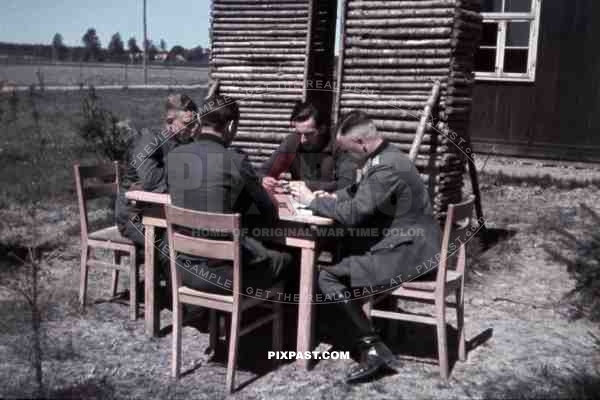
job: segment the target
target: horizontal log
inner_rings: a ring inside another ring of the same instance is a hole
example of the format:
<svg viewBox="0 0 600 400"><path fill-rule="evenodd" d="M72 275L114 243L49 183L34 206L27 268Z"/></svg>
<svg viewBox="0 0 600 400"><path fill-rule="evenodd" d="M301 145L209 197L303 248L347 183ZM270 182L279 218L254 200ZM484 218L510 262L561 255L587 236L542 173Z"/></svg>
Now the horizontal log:
<svg viewBox="0 0 600 400"><path fill-rule="evenodd" d="M252 113L240 112L240 120L250 119L255 120L253 119L260 120L270 120L285 121L285 123L289 124L289 114L281 114L259 113Z"/></svg>
<svg viewBox="0 0 600 400"><path fill-rule="evenodd" d="M347 6L350 10L355 9L387 9L385 8L394 9L407 9L430 8L455 8L458 4L456 0L423 0L401 1L390 1L380 0L378 1L352 1L348 2Z"/></svg>
<svg viewBox="0 0 600 400"><path fill-rule="evenodd" d="M249 108L247 107L256 108L273 109L290 110L290 112L296 101L291 101L278 99L270 101L268 100L254 100L246 99L244 100L240 100L240 108Z"/></svg>
<svg viewBox="0 0 600 400"><path fill-rule="evenodd" d="M240 106L239 109L241 113L265 113L281 115L287 115L289 116L292 109L292 105L287 105L287 107L284 107L278 104L276 104L280 107L276 107L265 104L263 104L263 107L254 107Z"/></svg>
<svg viewBox="0 0 600 400"><path fill-rule="evenodd" d="M236 80L241 83L245 81L264 82L272 82L293 81L304 80L304 74L283 74L261 73L234 73L214 72L210 75L212 79L219 79L223 82L230 80Z"/></svg>
<svg viewBox="0 0 600 400"><path fill-rule="evenodd" d="M240 120L239 124L240 128L261 128L266 130L269 129L280 128L286 131L290 129L289 121L285 120L251 119L245 118Z"/></svg>
<svg viewBox="0 0 600 400"><path fill-rule="evenodd" d="M217 12L212 12L211 14L213 23L244 24L302 24L306 25L308 21L308 16L274 16L270 17L250 16L246 16L244 17L227 15Z"/></svg>
<svg viewBox="0 0 600 400"><path fill-rule="evenodd" d="M347 37L345 41L346 46L350 47L371 48L387 48L391 49L402 48L443 48L450 47L457 42L450 39L421 39L405 40L383 39L373 39L357 37Z"/></svg>
<svg viewBox="0 0 600 400"><path fill-rule="evenodd" d="M409 57L405 58L349 58L344 59L344 66L364 66L383 67L406 66L410 67L433 66L431 67L448 66L451 64L451 59L447 57L431 58L422 58Z"/></svg>
<svg viewBox="0 0 600 400"><path fill-rule="evenodd" d="M259 147L253 146L251 147L237 146L234 144L232 144L232 147L241 148L244 153L248 155L269 156L274 152L274 149L261 148Z"/></svg>
<svg viewBox="0 0 600 400"><path fill-rule="evenodd" d="M285 101L294 103L295 102L302 98L301 94L292 93L288 94L279 93L275 94L271 93L249 94L237 92L226 91L222 91L223 94L226 94L241 101L255 100L278 101Z"/></svg>
<svg viewBox="0 0 600 400"><path fill-rule="evenodd" d="M364 107L360 107L360 110L363 111L373 118L389 119L394 120L418 120L421 115L419 110L408 110L396 108L391 107L386 109L376 109ZM340 110L342 115L354 110L354 108L341 107Z"/></svg>
<svg viewBox="0 0 600 400"><path fill-rule="evenodd" d="M296 58L300 56L306 57L303 48L297 48L293 51L292 48L269 48L256 46L252 48L224 47L215 47L212 52L213 55L219 55L217 56L227 55L244 56L244 55L257 57L282 56Z"/></svg>
<svg viewBox="0 0 600 400"><path fill-rule="evenodd" d="M219 40L217 41L213 41L212 44L214 49L227 48L273 48L286 49L298 47L306 47L306 40L266 40L247 42L249 41L227 41Z"/></svg>
<svg viewBox="0 0 600 400"><path fill-rule="evenodd" d="M279 63L297 63L300 65L304 65L306 57L304 54L294 53L291 52L283 55L281 52L271 52L265 53L251 52L253 53L245 52L217 52L213 54L213 60L217 59L224 62L233 60L234 61L241 61L246 63L253 62L268 63L266 62Z"/></svg>
<svg viewBox="0 0 600 400"><path fill-rule="evenodd" d="M282 11L294 9L298 9L303 10L307 9L306 1L286 1L286 0L275 2L256 2L252 3L241 0L236 2L228 3L227 2L223 3L217 0L212 2L212 10L225 10L223 11L231 10L235 11L244 10L270 10L281 9Z"/></svg>
<svg viewBox="0 0 600 400"><path fill-rule="evenodd" d="M262 59L244 59L224 58L212 58L210 63L218 67L227 66L273 66L277 64L282 64L289 67L292 67L296 66L301 67L305 65L305 61L293 60L286 60L274 58Z"/></svg>
<svg viewBox="0 0 600 400"><path fill-rule="evenodd" d="M256 125L251 125L241 124L245 121L240 121L240 132L242 131L247 132L251 132L256 134L269 133L286 134L290 134L292 131L289 126L265 126L254 124Z"/></svg>
<svg viewBox="0 0 600 400"><path fill-rule="evenodd" d="M395 28L408 27L421 28L438 27L455 26L456 22L453 18L437 18L433 17L423 18L398 18L390 17L392 18L376 19L367 18L359 19L346 19L346 28Z"/></svg>
<svg viewBox="0 0 600 400"><path fill-rule="evenodd" d="M299 29L295 30L289 29L274 29L258 31L254 30L237 30L222 29L218 30L212 30L212 37L222 37L224 38L233 36L234 37L245 37L252 36L257 37L264 41L266 36L282 37L293 37L300 38L305 37L307 33L306 29Z"/></svg>
<svg viewBox="0 0 600 400"><path fill-rule="evenodd" d="M240 130L236 136L236 140L250 141L255 142L262 142L281 143L292 131L280 133L270 130L263 130L259 131L255 130Z"/></svg>
<svg viewBox="0 0 600 400"><path fill-rule="evenodd" d="M346 57L354 57L358 58L363 57L376 57L380 58L387 57L399 57L403 56L424 57L450 57L452 54L452 49L448 48L434 48L432 49L428 48L406 49L407 48L399 49L372 49L350 48L345 50L344 55Z"/></svg>
<svg viewBox="0 0 600 400"><path fill-rule="evenodd" d="M251 90L257 92L268 92L272 89L279 88L289 88L299 90L303 90L304 82L300 79L287 81L274 79L270 81L248 80L238 79L240 80L221 80L221 85L231 87L235 85L243 87L247 90Z"/></svg>
<svg viewBox="0 0 600 400"><path fill-rule="evenodd" d="M452 34L453 28L449 27L443 27L439 28L407 28L385 29L352 28L346 28L346 35L354 35L371 38L377 37L390 38L412 37L413 38L447 38Z"/></svg>
<svg viewBox="0 0 600 400"><path fill-rule="evenodd" d="M285 66L281 65L273 66L245 65L237 65L235 66L232 65L228 66L219 66L214 69L214 72L239 73L264 73L287 74L303 74L304 70L303 66L295 67L297 66Z"/></svg>
<svg viewBox="0 0 600 400"><path fill-rule="evenodd" d="M453 82L449 79L447 74L433 75L412 75L386 76L364 75L348 73L352 71L350 70L344 72L343 79L343 83L371 83L369 82L378 83L411 83L424 82L432 84L439 79L443 83L448 82L448 86Z"/></svg>
<svg viewBox="0 0 600 400"><path fill-rule="evenodd" d="M370 108L381 109L388 109L392 108L403 109L423 109L426 102L413 102L399 101L391 102L393 101L381 100L364 98L362 99L341 99L341 106L356 109L360 109L364 107Z"/></svg>
<svg viewBox="0 0 600 400"><path fill-rule="evenodd" d="M213 11L214 15L223 16L240 17L244 16L253 17L289 17L293 16L298 17L308 17L308 5L307 3L305 9L287 9L283 10L263 9L258 9L251 10L237 9L230 11L229 10L215 9Z"/></svg>
<svg viewBox="0 0 600 400"><path fill-rule="evenodd" d="M267 149L271 151L275 150L281 145L278 143L271 143L251 141L239 141L237 137L236 138L232 144L233 147L249 147L256 148Z"/></svg>
<svg viewBox="0 0 600 400"><path fill-rule="evenodd" d="M410 66L404 66L400 65L395 68L367 68L359 66L349 65L344 65L344 74L367 75L371 75L375 78L379 76L405 76L428 75L432 75L453 76L457 74L457 72L452 70L449 65L444 67L434 66L422 66L418 67Z"/></svg>
<svg viewBox="0 0 600 400"><path fill-rule="evenodd" d="M213 20L212 26L212 30L217 31L221 30L228 31L234 30L235 31L241 31L245 30L250 31L259 31L259 33L263 30L281 30L284 26L286 31L289 30L305 31L307 27L307 23L294 24L290 23L286 23L285 25L280 23L272 24L264 23L266 24L257 24L245 23L241 24L214 22Z"/></svg>
<svg viewBox="0 0 600 400"><path fill-rule="evenodd" d="M290 126L289 119L283 118L252 118L247 115L241 115L239 125L246 127L278 127L286 129L289 129Z"/></svg>
<svg viewBox="0 0 600 400"><path fill-rule="evenodd" d="M251 52L217 52L212 55L213 60L237 61L238 60L247 63L252 62L269 63L267 62L280 63L298 63L298 65L304 65L306 58L304 54L289 52L290 53L272 52L265 53Z"/></svg>
<svg viewBox="0 0 600 400"><path fill-rule="evenodd" d="M302 96L303 91L302 87L289 88L269 87L264 87L250 86L246 87L238 86L229 86L223 85L218 89L224 93L236 93L240 94L244 96L257 95L270 94L274 95L285 94L289 94L297 96ZM231 97L236 97L235 95Z"/></svg>

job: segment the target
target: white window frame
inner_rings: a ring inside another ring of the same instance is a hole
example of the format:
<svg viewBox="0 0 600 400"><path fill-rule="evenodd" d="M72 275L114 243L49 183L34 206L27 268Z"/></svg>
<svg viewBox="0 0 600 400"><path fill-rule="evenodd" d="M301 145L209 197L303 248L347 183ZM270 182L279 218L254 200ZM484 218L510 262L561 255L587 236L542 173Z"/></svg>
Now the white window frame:
<svg viewBox="0 0 600 400"><path fill-rule="evenodd" d="M494 72L479 72L475 71L475 80L497 81L534 82L536 77L537 55L539 32L540 20L541 0L532 0L531 12L527 13L501 12L482 12L483 23L490 22L498 23L498 31L496 47L496 63ZM512 73L504 72L504 59L506 47L507 22L531 22L529 40L527 73ZM505 9L506 0L502 0L502 10ZM493 48L493 46L480 46L480 48Z"/></svg>

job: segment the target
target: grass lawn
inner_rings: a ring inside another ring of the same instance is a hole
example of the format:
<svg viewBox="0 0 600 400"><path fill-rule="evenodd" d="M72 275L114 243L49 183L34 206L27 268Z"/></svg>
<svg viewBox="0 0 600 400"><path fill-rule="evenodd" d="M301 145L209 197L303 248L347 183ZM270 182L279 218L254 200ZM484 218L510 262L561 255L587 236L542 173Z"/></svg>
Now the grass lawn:
<svg viewBox="0 0 600 400"><path fill-rule="evenodd" d="M449 382L441 382L435 360L434 330L422 326L401 325L397 341L390 343L404 364L398 372L369 383L349 387L343 383L344 372L353 361L328 360L319 362L311 372L304 372L290 362L272 370L266 358L269 347L269 329L242 340L239 383L250 382L233 396L242 399L320 398L325 399L506 398L595 398L600 388L600 330L598 325L579 315L566 295L576 286L565 265L547 252L551 248L573 258L577 249L566 247L557 229L561 228L584 241L590 221L578 204L583 203L600 212L600 193L595 186L564 188L502 181L485 174L482 184L484 215L497 240L485 251L473 241L471 249L469 282L466 288L466 328L469 352L467 363L455 362ZM163 335L155 339L146 338L142 319L129 322L127 300L91 304L84 314L77 306L79 250L78 214L70 168L74 160L94 161L98 156L77 137L75 128L81 118L81 92L40 94L34 98L42 134L37 134L29 94L23 94L15 107L8 96L0 97L1 121L0 156L0 279L7 279L5 271L13 261L7 254L30 242L32 229L47 244L43 285L46 302L43 372L49 397L134 398L225 398L224 347L219 348L213 361L205 353L209 338L202 323L190 323L183 330L183 370L188 372L177 383L169 377L171 343L169 310L161 310ZM27 308L21 298L0 289L0 397L23 397L33 394L32 374L27 361L29 352ZM121 116L130 118L139 128L160 126L164 91L124 91L97 92L106 107ZM108 297L110 273L91 270L89 299L99 300ZM287 307L286 350L294 350L294 306ZM42 182L33 186L48 199L33 205L37 213L27 213L31 181ZM28 155L42 144L51 153L34 166ZM105 205L99 205L90 215L92 223L112 217ZM452 355L454 351L455 329L448 329ZM319 330L330 325L331 319L318 321ZM323 340L318 349L326 350L332 345ZM202 91L190 93L194 99L201 99ZM124 277L120 288L128 287Z"/></svg>
<svg viewBox="0 0 600 400"><path fill-rule="evenodd" d="M88 85L139 85L144 84L144 73L141 65L110 64L67 63L61 64L29 65L25 64L19 65L9 65L3 64L0 70L0 82L5 81L18 86L40 85L42 81L47 86L77 86L81 84ZM188 85L207 84L207 67L174 67L155 65L150 65L148 72L148 84Z"/></svg>

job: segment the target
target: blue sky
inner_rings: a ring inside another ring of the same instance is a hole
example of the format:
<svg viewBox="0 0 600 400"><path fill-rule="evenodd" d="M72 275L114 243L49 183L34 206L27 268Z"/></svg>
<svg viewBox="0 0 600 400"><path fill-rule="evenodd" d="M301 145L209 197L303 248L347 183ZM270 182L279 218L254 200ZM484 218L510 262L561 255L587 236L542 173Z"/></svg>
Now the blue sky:
<svg viewBox="0 0 600 400"><path fill-rule="evenodd" d="M130 36L135 36L140 45L143 37L142 12L143 0L99 0L91 1L61 0L57 1L45 0L0 0L0 41L5 42L35 43L50 44L55 33L61 33L67 46L81 45L81 39L86 30L91 27L96 28L103 47L107 46L113 34L119 31L125 43ZM165 39L169 48L177 44L189 48L199 45L208 47L209 14L210 0L147 0L148 10L148 37L158 45L161 38Z"/></svg>
<svg viewBox="0 0 600 400"><path fill-rule="evenodd" d="M107 47L111 37L115 32L119 32L124 42L134 35L141 46L143 35L142 14L143 0L98 0L92 1L62 0L57 1L47 0L0 0L0 42L50 44L55 33L62 33L66 45L82 45L81 38L89 27L95 27L103 47ZM200 45L207 48L209 44L209 30L210 0L147 0L148 12L148 37L158 45L161 38L165 40L169 49L177 44L190 48ZM336 39L336 52L339 43Z"/></svg>

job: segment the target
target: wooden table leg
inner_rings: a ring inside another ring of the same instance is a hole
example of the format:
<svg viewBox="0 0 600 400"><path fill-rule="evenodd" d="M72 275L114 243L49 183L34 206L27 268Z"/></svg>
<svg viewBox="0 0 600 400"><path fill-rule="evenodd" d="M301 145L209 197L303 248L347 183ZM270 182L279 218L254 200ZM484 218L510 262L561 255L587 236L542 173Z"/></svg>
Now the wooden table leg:
<svg viewBox="0 0 600 400"><path fill-rule="evenodd" d="M155 227L151 225L145 225L145 270L144 274L145 292L144 302L145 314L145 320L146 336L154 337L158 334L159 326L159 317L158 308L155 301L155 250L154 246L155 240Z"/></svg>
<svg viewBox="0 0 600 400"><path fill-rule="evenodd" d="M313 347L313 317L312 312L315 289L314 285L315 269L315 249L309 248L302 248L301 253L300 290L300 301L298 315L297 344L297 351L300 352L312 351ZM310 360L300 359L299 364L302 368L307 370L311 368L312 364Z"/></svg>

